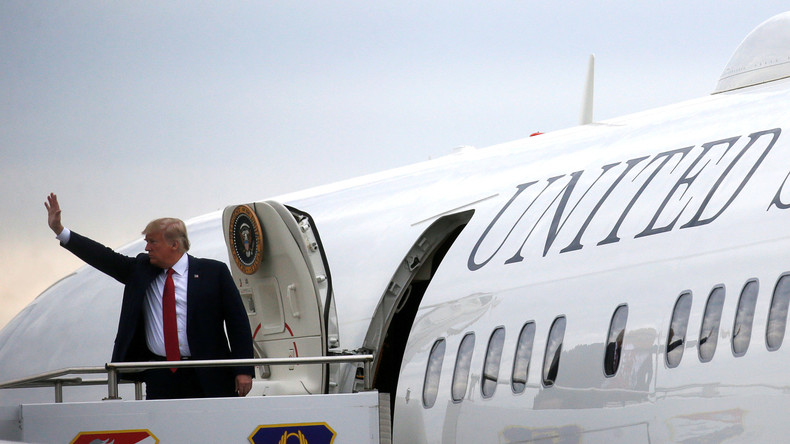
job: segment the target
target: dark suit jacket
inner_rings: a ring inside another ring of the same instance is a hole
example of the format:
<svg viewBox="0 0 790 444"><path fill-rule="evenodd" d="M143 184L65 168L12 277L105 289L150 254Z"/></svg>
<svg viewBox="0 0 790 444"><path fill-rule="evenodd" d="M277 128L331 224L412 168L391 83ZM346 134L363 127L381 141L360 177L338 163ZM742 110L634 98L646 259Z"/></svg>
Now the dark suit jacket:
<svg viewBox="0 0 790 444"><path fill-rule="evenodd" d="M188 256L189 263L187 291L187 333L192 359L241 359L253 357L253 346L248 318L237 288L226 265L218 261ZM87 263L125 285L117 334L112 356L112 362L148 361L152 356L146 344L144 321L144 307L146 291L157 274L162 272L161 268L151 265L147 253L142 253L135 257L128 257L72 231L69 242L63 246ZM235 375L244 374L254 376L254 367L224 367L195 369L204 393L208 396L227 396L235 391Z"/></svg>

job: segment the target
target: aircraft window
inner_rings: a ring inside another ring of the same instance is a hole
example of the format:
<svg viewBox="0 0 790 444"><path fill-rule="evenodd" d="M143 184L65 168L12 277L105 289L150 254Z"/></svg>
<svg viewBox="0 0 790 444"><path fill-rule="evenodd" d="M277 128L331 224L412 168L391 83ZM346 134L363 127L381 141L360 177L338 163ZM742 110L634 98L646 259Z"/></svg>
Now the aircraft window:
<svg viewBox="0 0 790 444"><path fill-rule="evenodd" d="M692 298L691 292L684 292L679 297L675 304L668 334L665 359L668 367L671 368L677 367L683 355L686 332L690 313Z"/></svg>
<svg viewBox="0 0 790 444"><path fill-rule="evenodd" d="M698 343L698 354L701 362L709 362L712 358L715 352L717 344L717 340L725 297L725 289L721 284L713 289L707 301L701 326L700 335Z"/></svg>
<svg viewBox="0 0 790 444"><path fill-rule="evenodd" d="M474 333L467 333L463 338L459 347L454 370L452 386L452 399L455 401L462 401L466 393L475 339Z"/></svg>
<svg viewBox="0 0 790 444"><path fill-rule="evenodd" d="M618 369L622 353L622 349L625 329L628 315L628 309L627 305L619 305L614 313L610 325L605 352L604 363L604 370L607 377L614 376Z"/></svg>
<svg viewBox="0 0 790 444"><path fill-rule="evenodd" d="M505 336L505 331L504 327L497 327L491 335L488 345L483 369L481 390L484 398L489 398L494 394L497 384L501 358Z"/></svg>
<svg viewBox="0 0 790 444"><path fill-rule="evenodd" d="M446 347L444 339L439 339L434 344L430 353L426 369L423 392L423 404L427 409L433 406L437 397L442 364Z"/></svg>
<svg viewBox="0 0 790 444"><path fill-rule="evenodd" d="M514 393L522 393L526 386L534 339L535 331L535 322L528 322L523 326L518 339L511 381L512 389Z"/></svg>
<svg viewBox="0 0 790 444"><path fill-rule="evenodd" d="M753 323L755 307L758 293L759 285L757 279L752 279L747 282L742 290L735 319L735 322L733 330L732 345L733 354L737 357L745 355L749 345Z"/></svg>
<svg viewBox="0 0 790 444"><path fill-rule="evenodd" d="M546 352L544 356L542 378L544 386L549 387L554 385L558 373L559 365L566 325L566 319L563 315L555 319L550 329L546 348Z"/></svg>
<svg viewBox="0 0 790 444"><path fill-rule="evenodd" d="M777 350L781 346L785 334L788 311L788 307L790 304L790 274L786 274L781 276L776 286L771 303L766 331L766 341L768 350L773 351Z"/></svg>

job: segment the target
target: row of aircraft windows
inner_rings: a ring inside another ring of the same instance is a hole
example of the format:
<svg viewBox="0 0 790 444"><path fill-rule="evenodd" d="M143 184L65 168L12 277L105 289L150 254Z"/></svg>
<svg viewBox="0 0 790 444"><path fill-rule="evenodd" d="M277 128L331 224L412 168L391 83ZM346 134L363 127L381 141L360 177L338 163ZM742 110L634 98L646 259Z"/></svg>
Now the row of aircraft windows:
<svg viewBox="0 0 790 444"><path fill-rule="evenodd" d="M737 306L731 338L731 346L734 357L740 357L746 354L751 339L754 316L759 288L758 279L749 279L741 291ZM725 297L725 289L723 285L717 285L712 290L707 299L701 325L697 348L700 362L709 362L715 353ZM784 273L778 280L774 288L768 315L765 340L767 349L771 351L779 350L785 335L788 310L790 303L790 273ZM678 298L674 306L666 347L666 363L669 368L677 367L682 359L693 293L685 290Z"/></svg>
<svg viewBox="0 0 790 444"><path fill-rule="evenodd" d="M732 336L732 350L735 357L744 356L749 346L759 285L757 279L749 279L742 289L737 307ZM712 290L707 301L701 325L698 346L698 355L701 362L709 362L715 352L725 296L724 285L717 285ZM785 334L788 309L790 302L790 273L784 273L777 281L770 306L766 331L766 343L768 350L775 351L781 346ZM665 360L669 368L677 367L682 357L692 301L691 291L685 291L678 297L673 310L666 346ZM516 344L511 372L511 388L514 394L522 393L526 387L535 333L535 321L529 321L522 326ZM606 377L613 377L618 370L628 313L628 305L624 304L617 307L610 322L603 362L603 371ZM505 327L501 326L495 329L489 338L482 370L481 394L485 399L493 396L498 381L505 336ZM549 331L542 369L542 382L545 387L553 386L557 376L566 324L566 316L558 316L553 322ZM475 340L475 332L468 332L462 337L456 357L451 386L451 396L454 402L462 401L466 394ZM446 347L445 338L434 341L427 364L423 389L423 404L427 409L433 406L437 398L440 374Z"/></svg>
<svg viewBox="0 0 790 444"><path fill-rule="evenodd" d="M526 387L535 334L535 321L529 321L522 326L517 340L511 375L511 388L514 394L522 393ZM481 393L484 398L489 398L493 395L497 385L505 337L505 328L501 326L495 329L489 338L482 370ZM553 386L557 376L566 326L566 316L558 316L553 322L549 331L542 369L542 382L545 387ZM475 340L475 332L467 332L461 340L456 357L451 386L451 396L454 402L460 402L466 395ZM615 311L610 324L604 361L604 373L608 378L616 373L619 364L628 310L627 305L620 305ZM423 389L423 404L427 409L433 406L437 398L440 375L446 347L446 342L443 337L434 342L430 353L426 370Z"/></svg>

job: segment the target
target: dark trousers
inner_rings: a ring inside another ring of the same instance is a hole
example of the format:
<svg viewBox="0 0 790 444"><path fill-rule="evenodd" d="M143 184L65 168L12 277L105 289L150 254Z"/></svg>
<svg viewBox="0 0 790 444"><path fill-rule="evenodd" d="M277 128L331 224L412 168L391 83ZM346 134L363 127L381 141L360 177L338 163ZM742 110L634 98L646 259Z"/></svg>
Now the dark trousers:
<svg viewBox="0 0 790 444"><path fill-rule="evenodd" d="M159 369L152 369L146 370L143 378L146 384L146 399L166 399L189 398L197 398L205 396L198 378L193 368L179 368L176 372L172 372L169 368L163 368Z"/></svg>

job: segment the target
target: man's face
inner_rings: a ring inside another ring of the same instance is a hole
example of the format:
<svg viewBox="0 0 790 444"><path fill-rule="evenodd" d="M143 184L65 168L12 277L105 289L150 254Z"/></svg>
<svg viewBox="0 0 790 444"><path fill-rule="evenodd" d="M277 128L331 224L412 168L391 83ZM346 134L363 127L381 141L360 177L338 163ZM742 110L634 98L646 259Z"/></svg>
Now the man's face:
<svg viewBox="0 0 790 444"><path fill-rule="evenodd" d="M154 232L145 235L146 246L145 249L148 252L151 264L158 267L165 269L172 267L180 258L182 253L178 250L178 243L175 241L167 241L162 232Z"/></svg>

